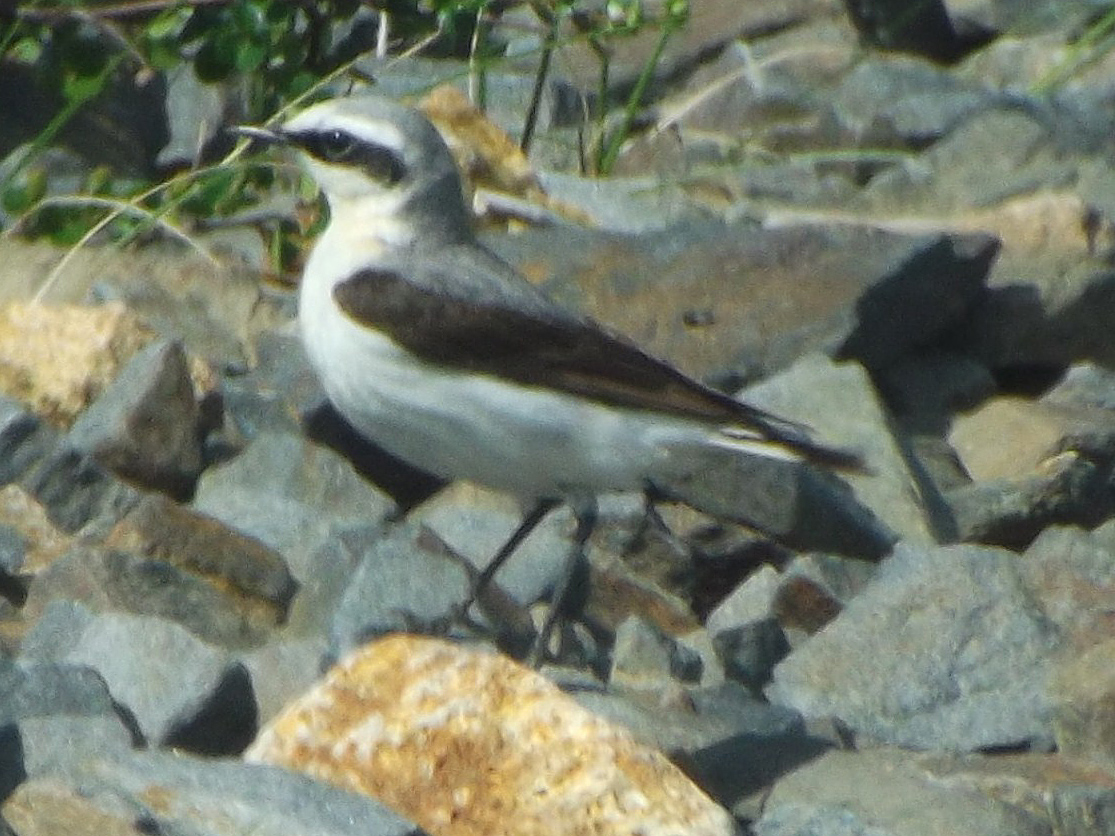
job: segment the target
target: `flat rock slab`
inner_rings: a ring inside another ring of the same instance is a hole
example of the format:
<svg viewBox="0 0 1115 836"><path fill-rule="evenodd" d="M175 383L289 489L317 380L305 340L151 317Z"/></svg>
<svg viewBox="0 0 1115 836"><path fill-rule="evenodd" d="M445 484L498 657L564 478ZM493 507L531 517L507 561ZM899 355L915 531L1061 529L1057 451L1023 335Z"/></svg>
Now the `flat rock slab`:
<svg viewBox="0 0 1115 836"><path fill-rule="evenodd" d="M778 782L766 801L762 818L755 825L756 836L803 836L807 834L853 836L880 836L899 833L903 836L1044 836L1049 833L1048 823L1007 803L995 802L975 792L961 793L934 780L913 763L908 753L886 750L859 752L830 752Z"/></svg>
<svg viewBox="0 0 1115 836"><path fill-rule="evenodd" d="M138 833L189 833L198 836L225 836L248 833L259 836L419 836L423 831L377 802L280 769L232 761L157 752L132 752L110 757L75 759L21 785L1 810L20 836L51 836L62 833L78 836L134 836Z"/></svg>
<svg viewBox="0 0 1115 836"><path fill-rule="evenodd" d="M934 542L932 518L925 509L933 507L911 489L918 481L908 464L886 408L866 371L856 363L838 363L821 354L809 354L781 373L742 391L738 397L745 402L811 427L816 438L822 442L855 451L861 455L866 467L864 473L850 472L841 475L854 490L855 499L871 510L882 524L877 527L894 532L889 542L881 535L877 541L889 547L895 535L914 542ZM815 524L808 513L802 513L800 524L808 532ZM844 554L871 556L860 552L842 550Z"/></svg>
<svg viewBox="0 0 1115 836"><path fill-rule="evenodd" d="M979 296L999 246L995 238L985 235L903 235L857 226L791 224L767 229L751 221L729 223L705 222L639 236L621 236L568 227L535 230L486 242L559 301L604 322L693 375L726 374L739 382L772 374L811 350L858 361L870 368L886 365L959 321Z"/></svg>
<svg viewBox="0 0 1115 836"><path fill-rule="evenodd" d="M875 579L826 627L777 665L767 697L801 711L807 717L837 717L859 735L910 748L963 751L1024 745L1048 748L1052 743L1049 699L1046 690L1051 658L1062 643L1061 632L1039 605L1016 553L976 546L920 547L901 543L881 565Z"/></svg>
<svg viewBox="0 0 1115 836"><path fill-rule="evenodd" d="M381 799L437 834L632 834L734 834L733 820L658 752L635 743L630 734L583 709L544 678L500 656L441 641L399 635L369 644L334 668L322 682L265 728L246 754L247 760L282 765Z"/></svg>

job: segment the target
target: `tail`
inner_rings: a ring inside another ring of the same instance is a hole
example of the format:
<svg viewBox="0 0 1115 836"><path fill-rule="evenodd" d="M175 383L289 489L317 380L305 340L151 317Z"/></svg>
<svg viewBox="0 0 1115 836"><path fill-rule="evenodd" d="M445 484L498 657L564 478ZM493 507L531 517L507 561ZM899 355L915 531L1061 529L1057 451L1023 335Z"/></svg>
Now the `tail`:
<svg viewBox="0 0 1115 836"><path fill-rule="evenodd" d="M744 449L758 454L777 458L800 459L821 467L848 473L870 473L861 453L855 450L831 446L815 441L810 437L808 428L803 425L780 419L770 421L760 430L734 426L721 427L719 431L727 446Z"/></svg>

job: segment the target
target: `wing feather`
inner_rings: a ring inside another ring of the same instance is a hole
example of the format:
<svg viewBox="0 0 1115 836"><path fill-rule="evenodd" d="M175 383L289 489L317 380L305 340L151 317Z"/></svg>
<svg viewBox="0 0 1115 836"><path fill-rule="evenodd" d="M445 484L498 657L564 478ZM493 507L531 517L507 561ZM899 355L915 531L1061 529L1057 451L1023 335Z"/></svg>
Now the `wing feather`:
<svg viewBox="0 0 1115 836"><path fill-rule="evenodd" d="M531 305L524 309L493 294L454 295L450 277L418 285L391 268L365 269L334 286L334 298L343 311L355 321L378 330L415 355L430 362L568 393L612 406L663 413L718 426L739 427L786 446L812 460L834 466L857 467L858 456L812 442L805 427L741 403L693 379L671 365L644 352L633 343L590 320L575 317L540 297L530 296Z"/></svg>

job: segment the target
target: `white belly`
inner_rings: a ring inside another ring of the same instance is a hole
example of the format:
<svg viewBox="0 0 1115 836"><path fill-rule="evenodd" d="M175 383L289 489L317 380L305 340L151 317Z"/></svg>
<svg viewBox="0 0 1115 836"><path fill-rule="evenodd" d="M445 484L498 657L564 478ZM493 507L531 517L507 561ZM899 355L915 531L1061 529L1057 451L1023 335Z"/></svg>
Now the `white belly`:
<svg viewBox="0 0 1115 836"><path fill-rule="evenodd" d="M327 299L310 299L303 293L301 316L304 340L311 360L333 404L356 429L385 449L413 465L445 478L465 479L526 497L535 497L641 489L666 461L666 447L670 442L707 440L708 430L692 423L642 413L619 411L558 393L506 384L492 377L434 368L419 361L384 336L360 328Z"/></svg>

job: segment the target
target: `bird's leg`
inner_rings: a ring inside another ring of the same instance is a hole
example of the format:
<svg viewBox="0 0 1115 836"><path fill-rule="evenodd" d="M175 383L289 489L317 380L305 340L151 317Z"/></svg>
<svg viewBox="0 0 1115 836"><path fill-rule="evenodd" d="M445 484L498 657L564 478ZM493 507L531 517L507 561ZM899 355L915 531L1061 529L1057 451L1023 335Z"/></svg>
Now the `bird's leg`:
<svg viewBox="0 0 1115 836"><path fill-rule="evenodd" d="M524 540L537 526L547 514L559 504L555 499L540 499L526 511L520 523L490 561L472 582L468 596L459 609L463 616L483 592L495 574Z"/></svg>
<svg viewBox="0 0 1115 836"><path fill-rule="evenodd" d="M577 521L573 541L552 594L550 607L536 638L529 657L529 663L536 668L543 662L548 647L550 636L557 621L561 617L574 575L584 557L586 545L597 523L598 513L596 498L575 500L570 503Z"/></svg>

